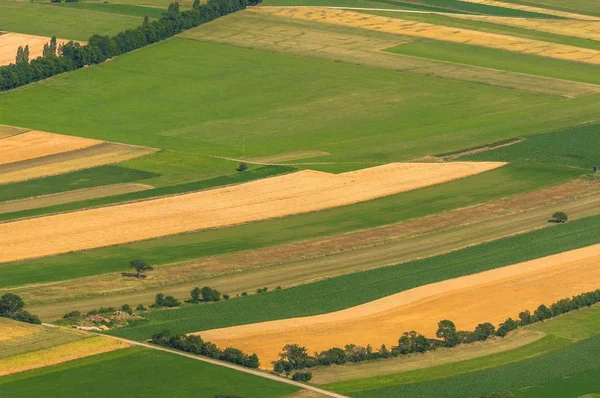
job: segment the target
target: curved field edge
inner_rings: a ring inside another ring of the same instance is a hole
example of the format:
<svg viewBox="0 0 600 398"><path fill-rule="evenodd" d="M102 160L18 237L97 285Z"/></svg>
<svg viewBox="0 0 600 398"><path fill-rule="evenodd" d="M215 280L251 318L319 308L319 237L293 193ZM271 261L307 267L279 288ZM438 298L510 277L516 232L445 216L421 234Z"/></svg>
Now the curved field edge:
<svg viewBox="0 0 600 398"><path fill-rule="evenodd" d="M361 304L415 287L456 277L475 273L599 243L600 216L583 219L554 228L538 230L522 235L504 239L439 256L388 267L352 274L278 291L206 305L189 305L176 310L151 312L147 314L148 321L126 328L108 331L112 334L135 339L145 339L157 332L167 328L176 333L186 333L265 321L327 313Z"/></svg>
<svg viewBox="0 0 600 398"><path fill-rule="evenodd" d="M556 184L578 176L581 171L551 166L511 165L486 173L486 174L350 206L303 215L221 229L204 231L125 245L75 253L35 260L0 265L3 273L2 287L57 281L126 270L132 257L141 257L153 265L169 264L214 255L270 246L302 239L322 237L384 225L430 215L443 211L483 203ZM80 267L71 267L76 262Z"/></svg>
<svg viewBox="0 0 600 398"><path fill-rule="evenodd" d="M86 396L95 397L130 397L133 391L138 396L155 396L212 398L217 394L241 394L248 398L278 398L294 392L299 388L288 385L172 354L155 350L137 347L125 349L77 360L62 364L0 378L0 395L14 397L26 397L37 396L52 397L77 396L86 390ZM100 389L97 380L111 380L103 383ZM124 375L137 375L141 377L124 377Z"/></svg>

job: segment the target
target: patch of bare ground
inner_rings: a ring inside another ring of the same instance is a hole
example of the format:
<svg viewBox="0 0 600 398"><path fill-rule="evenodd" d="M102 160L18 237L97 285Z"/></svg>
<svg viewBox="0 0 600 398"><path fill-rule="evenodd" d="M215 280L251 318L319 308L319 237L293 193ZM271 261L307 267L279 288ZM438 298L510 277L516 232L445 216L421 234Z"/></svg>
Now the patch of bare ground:
<svg viewBox="0 0 600 398"><path fill-rule="evenodd" d="M550 304L560 299L596 289L600 283L600 244L458 278L422 286L340 311L314 316L288 319L196 332L221 347L235 347L258 355L265 366L276 360L279 352L284 345L294 343L304 346L311 352L353 344L378 347L382 344L393 345L403 331L415 330L429 337L434 337L438 322L443 319L450 319L462 330L471 330L480 322L490 322L496 325L524 309L534 310L540 304Z"/></svg>
<svg viewBox="0 0 600 398"><path fill-rule="evenodd" d="M370 200L478 174L504 166L504 162L453 162L449 163L395 163L338 174L332 174L307 170L289 174L211 190L133 203L86 210L0 224L0 239L3 243L3 249L0 253L0 263L113 245L205 229L222 227L256 221L323 210Z"/></svg>
<svg viewBox="0 0 600 398"><path fill-rule="evenodd" d="M452 79L571 98L600 92L600 87L595 85L466 65L459 65L447 62L437 61L380 51L415 39L405 35L292 18L268 13L245 10L225 17L181 34L182 37L204 41L228 44L248 48L256 48L268 51L287 53L307 57L326 59L342 62Z"/></svg>
<svg viewBox="0 0 600 398"><path fill-rule="evenodd" d="M4 289L21 295L36 313L48 319L54 319L73 309L87 310L108 305L120 306L123 302L138 303L150 303L158 290L180 297L186 297L192 288L200 283L212 286L230 294L252 291L259 287L290 286L325 278L394 264L435 255L511 235L549 226L546 219L560 206L573 219L600 213L600 184L579 180L558 186L490 203L452 211L379 228L224 255L208 257L200 260L158 267L143 280L123 277L120 273L116 273L55 283Z"/></svg>

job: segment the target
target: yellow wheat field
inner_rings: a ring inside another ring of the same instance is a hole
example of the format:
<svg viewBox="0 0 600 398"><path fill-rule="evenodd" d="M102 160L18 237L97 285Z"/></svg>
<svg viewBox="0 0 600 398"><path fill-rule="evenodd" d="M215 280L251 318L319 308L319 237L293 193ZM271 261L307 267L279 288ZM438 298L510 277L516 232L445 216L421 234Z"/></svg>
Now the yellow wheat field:
<svg viewBox="0 0 600 398"><path fill-rule="evenodd" d="M337 312L315 316L274 321L199 332L202 337L222 347L232 346L258 355L262 363L268 366L285 344L296 343L306 347L310 353L337 346L342 347L347 344L370 345L377 347L382 344L395 345L403 331L414 330L434 338L438 320L447 319L454 321L459 329L472 330L478 323L489 322L497 325L508 317L516 317L519 311L527 309L533 310L542 303L549 304L560 299L584 292L597 289L600 284L600 245L588 247L459 278L444 281L412 289L371 302Z"/></svg>
<svg viewBox="0 0 600 398"><path fill-rule="evenodd" d="M369 200L477 174L500 167L506 163L498 162L456 162L452 163L394 163L336 175L327 173L307 170L232 186L158 199L0 224L0 240L2 247L0 254L0 263L118 244L208 228L214 228L327 209Z"/></svg>
<svg viewBox="0 0 600 398"><path fill-rule="evenodd" d="M334 9L305 7L301 8L259 8L252 8L249 12L258 12L305 20L372 30L409 36L418 37L493 48L565 60L583 62L593 64L600 64L600 52L595 50L516 37L465 29L442 26L421 22L412 21Z"/></svg>
<svg viewBox="0 0 600 398"><path fill-rule="evenodd" d="M46 44L50 42L50 37L38 36L8 32L6 33L0 34L0 66L15 63L16 54L19 46L25 47L26 45L29 46L30 53L29 58L31 60L36 58L42 55L43 47ZM57 39L57 45L63 44L67 42L67 40Z"/></svg>

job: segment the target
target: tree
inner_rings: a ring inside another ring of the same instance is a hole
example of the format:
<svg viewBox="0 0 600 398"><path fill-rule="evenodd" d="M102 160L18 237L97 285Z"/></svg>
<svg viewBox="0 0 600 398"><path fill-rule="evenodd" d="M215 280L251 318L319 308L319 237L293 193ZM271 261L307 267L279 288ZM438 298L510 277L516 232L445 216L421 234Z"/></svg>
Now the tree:
<svg viewBox="0 0 600 398"><path fill-rule="evenodd" d="M317 360L320 365L327 366L335 364L340 365L346 363L346 354L344 350L337 347L336 347L323 351L317 355Z"/></svg>
<svg viewBox="0 0 600 398"><path fill-rule="evenodd" d="M0 316L11 318L15 316L18 311L22 310L24 306L24 302L18 295L11 293L5 293L0 299Z"/></svg>
<svg viewBox="0 0 600 398"><path fill-rule="evenodd" d="M200 292L203 301L219 301L221 296L221 294L218 290L210 288L211 287L205 286L200 290Z"/></svg>
<svg viewBox="0 0 600 398"><path fill-rule="evenodd" d="M536 321L544 321L542 320L548 319L552 317L552 312L547 306L542 304L534 311L534 317Z"/></svg>
<svg viewBox="0 0 600 398"><path fill-rule="evenodd" d="M130 315L134 314L133 313L133 311L130 305L129 304L125 304L121 306L121 311L128 313Z"/></svg>
<svg viewBox="0 0 600 398"><path fill-rule="evenodd" d="M519 325L521 326L525 326L530 324L534 322L534 319L529 310L526 310L518 314L519 320Z"/></svg>
<svg viewBox="0 0 600 398"><path fill-rule="evenodd" d="M567 214L563 212L555 212L552 216L555 221L559 223L563 223L567 222L568 218Z"/></svg>
<svg viewBox="0 0 600 398"><path fill-rule="evenodd" d="M458 339L456 327L452 321L448 320L443 320L438 323L438 329L436 333L436 336L443 339L446 346L451 347L455 347L458 343Z"/></svg>
<svg viewBox="0 0 600 398"><path fill-rule="evenodd" d="M130 266L135 269L137 274L137 278L140 279L143 275L141 274L145 271L150 271L154 268L144 262L143 260L139 259L135 259L130 262Z"/></svg>
<svg viewBox="0 0 600 398"><path fill-rule="evenodd" d="M200 7L200 1L198 0L194 0L193 5L193 9L199 9Z"/></svg>
<svg viewBox="0 0 600 398"><path fill-rule="evenodd" d="M195 287L190 293L191 298L190 302L195 303L199 303L201 300L201 290L199 287Z"/></svg>
<svg viewBox="0 0 600 398"><path fill-rule="evenodd" d="M311 380L312 378L312 373L310 372L297 372L293 374L292 379L292 380L296 381L307 382Z"/></svg>
<svg viewBox="0 0 600 398"><path fill-rule="evenodd" d="M473 339L476 341L481 341L486 340L490 337L494 335L495 331L495 328L491 323L487 322L477 325L477 326L474 331L473 335Z"/></svg>
<svg viewBox="0 0 600 398"><path fill-rule="evenodd" d="M398 345L395 350L401 354L422 353L431 350L431 344L427 338L413 330L409 332L404 332L398 341Z"/></svg>
<svg viewBox="0 0 600 398"><path fill-rule="evenodd" d="M180 305L181 303L176 299L172 296L166 296L162 293L158 293L155 297L155 306L160 308L161 307L176 307Z"/></svg>
<svg viewBox="0 0 600 398"><path fill-rule="evenodd" d="M246 171L248 168L247 164L245 162L241 162L237 168L236 170L240 172Z"/></svg>
<svg viewBox="0 0 600 398"><path fill-rule="evenodd" d="M306 348L295 344L288 344L283 347L282 351L279 355L280 360L273 362L275 371L279 373L289 373L293 370L295 370L312 367L316 364L316 359L308 355Z"/></svg>
<svg viewBox="0 0 600 398"><path fill-rule="evenodd" d="M509 332L518 328L518 322L512 319L513 318L509 318L501 324L499 326L498 330L496 331L496 335L502 337L506 336Z"/></svg>

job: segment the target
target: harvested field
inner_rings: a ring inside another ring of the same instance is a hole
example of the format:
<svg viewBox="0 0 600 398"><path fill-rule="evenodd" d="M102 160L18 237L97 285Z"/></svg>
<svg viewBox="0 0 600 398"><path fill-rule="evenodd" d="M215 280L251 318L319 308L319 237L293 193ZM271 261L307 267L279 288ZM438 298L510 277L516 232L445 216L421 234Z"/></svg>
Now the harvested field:
<svg viewBox="0 0 600 398"><path fill-rule="evenodd" d="M518 330L502 338L495 338L481 342L449 348L441 348L435 351L419 355L403 356L383 361L372 361L344 366L323 367L312 370L313 376L312 382L318 384L326 384L349 380L375 377L426 368L469 360L515 349L532 343L539 340L545 336L543 332L527 330Z"/></svg>
<svg viewBox="0 0 600 398"><path fill-rule="evenodd" d="M510 36L465 29L442 26L425 23L360 13L349 11L308 7L306 8L252 8L249 12L262 12L287 17L338 25L354 27L415 37L419 37L493 48L565 60L583 62L593 64L600 64L600 51ZM574 31L592 31L598 27L594 22L567 21ZM516 18L510 20L528 21L528 27L534 29L539 25L544 27L547 21L528 20ZM495 17L490 17L489 23L509 18ZM558 19L556 27L564 26L565 22ZM580 35L578 37L594 38ZM600 35L597 31L593 36ZM485 20L489 17L481 17Z"/></svg>
<svg viewBox="0 0 600 398"><path fill-rule="evenodd" d="M537 13L557 16L570 19L581 20L600 21L599 17L563 11L520 4L515 3L511 3L493 0L460 0L462 1L498 7L514 9Z"/></svg>
<svg viewBox="0 0 600 398"><path fill-rule="evenodd" d="M49 43L50 39L49 37L29 35L18 33L7 32L7 33L0 34L0 66L14 63L18 47L28 45L30 53L29 59L31 60L42 55L43 47L45 44ZM67 42L67 40L57 39L57 45L63 44Z"/></svg>
<svg viewBox="0 0 600 398"><path fill-rule="evenodd" d="M2 158L0 158L0 166L16 162L77 150L100 144L101 141L90 139L56 134L38 131L29 131L29 132L6 138L0 141L0 153L2 153Z"/></svg>
<svg viewBox="0 0 600 398"><path fill-rule="evenodd" d="M56 175L88 168L121 162L154 153L158 150L153 148L98 141L99 144L80 149L68 151L7 164L0 164L0 184L4 184L52 175Z"/></svg>
<svg viewBox="0 0 600 398"><path fill-rule="evenodd" d="M130 345L122 341L100 336L94 336L41 350L13 356L5 359L0 359L0 376L21 372L25 371L54 365L73 360L129 347Z"/></svg>
<svg viewBox="0 0 600 398"><path fill-rule="evenodd" d="M128 193L141 191L154 188L149 185L134 183L125 183L71 191L25 199L4 202L0 202L0 214L20 211L51 206L67 203L92 199L105 197Z"/></svg>
<svg viewBox="0 0 600 398"><path fill-rule="evenodd" d="M459 329L472 329L479 323L488 321L497 324L525 309L533 310L541 303L549 304L562 298L597 289L600 282L600 244L484 272L419 287L348 309L318 316L280 320L207 331L196 333L222 347L233 346L248 352L256 352L264 365L276 359L279 351L286 343L297 343L304 346L311 352L352 343L365 346L369 343L376 348L382 344L394 345L403 331L414 330L434 338L438 320L452 319Z"/></svg>
<svg viewBox="0 0 600 398"><path fill-rule="evenodd" d="M20 128L12 126L2 125L0 125L0 139L6 138L15 135L23 133L28 131L28 129Z"/></svg>
<svg viewBox="0 0 600 398"><path fill-rule="evenodd" d="M380 51L414 39L413 38L396 34L296 19L247 10L213 21L210 25L204 25L181 34L183 37L212 42L229 44L241 47L248 47L315 58L331 59L344 62L445 78L466 81L539 93L570 97L574 97L600 92L600 87L595 85L537 76L466 65L460 65Z"/></svg>
<svg viewBox="0 0 600 398"><path fill-rule="evenodd" d="M279 217L322 210L369 200L477 174L503 166L503 162L456 162L452 163L395 163L336 175L308 170L290 174L223 188L142 202L82 211L8 223L0 224L0 240L3 244L0 262L7 262L129 242L208 228L214 228Z"/></svg>
<svg viewBox="0 0 600 398"><path fill-rule="evenodd" d="M471 15L461 15L453 14L452 17L462 19L482 21L503 25L512 26L540 31L557 34L595 40L600 40L600 18L593 21L567 20L532 19ZM595 61L590 63L598 64L598 59L596 55ZM580 60L573 58L570 60ZM580 61L584 63L589 61ZM577 56L573 52L574 57Z"/></svg>
<svg viewBox="0 0 600 398"><path fill-rule="evenodd" d="M270 164L288 162L297 160L330 155L328 152L326 152L315 150L299 150L301 151L286 152L267 156L250 158L245 158L244 160L250 163L265 164Z"/></svg>

